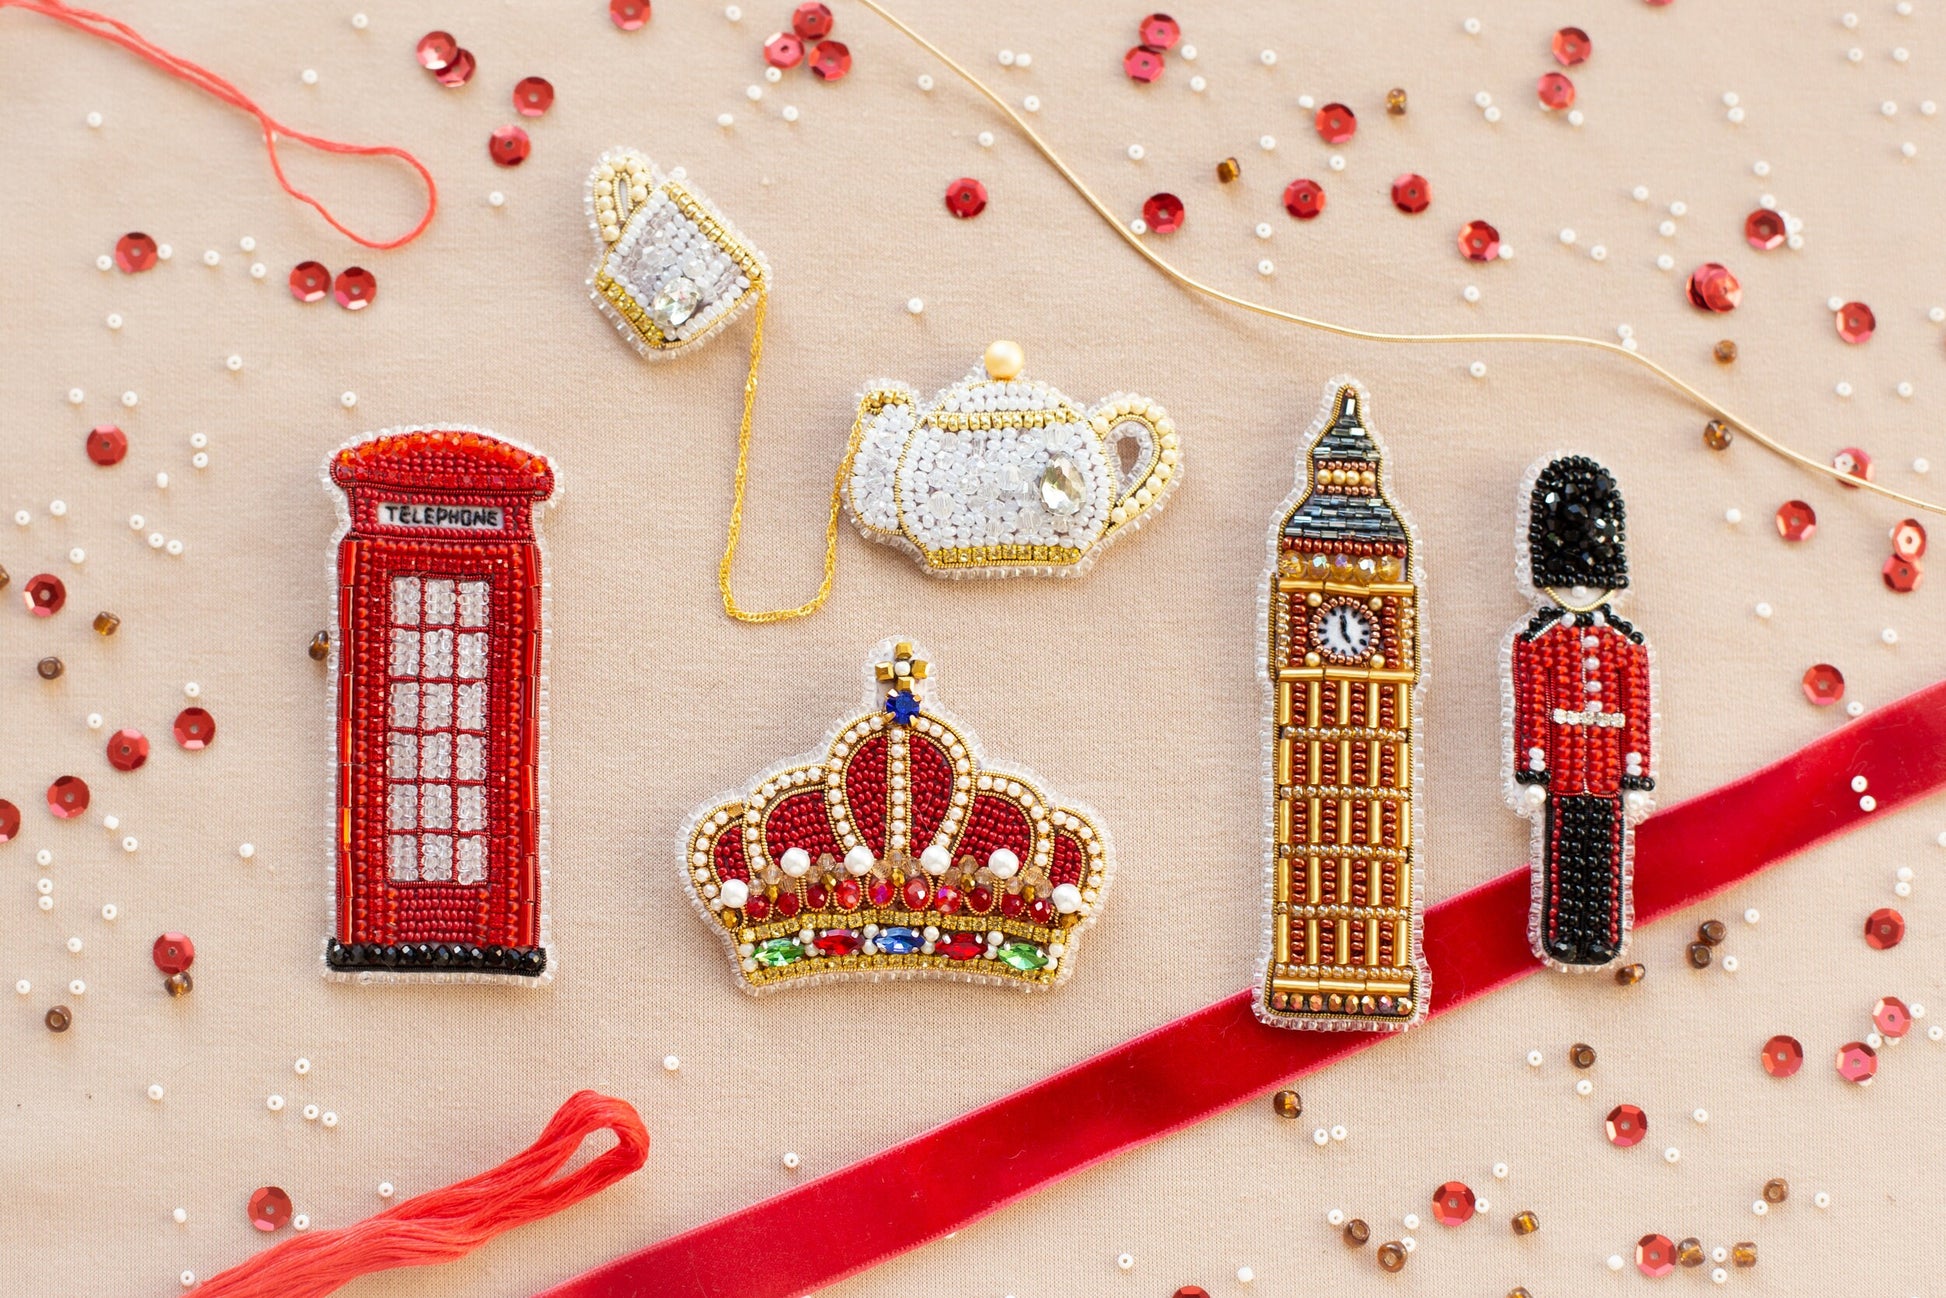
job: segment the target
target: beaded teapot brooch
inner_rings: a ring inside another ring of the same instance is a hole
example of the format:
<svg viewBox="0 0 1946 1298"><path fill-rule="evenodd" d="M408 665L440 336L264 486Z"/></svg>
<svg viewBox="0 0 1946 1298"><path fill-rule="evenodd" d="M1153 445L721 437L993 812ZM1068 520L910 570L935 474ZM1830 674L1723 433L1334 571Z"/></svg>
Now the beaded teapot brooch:
<svg viewBox="0 0 1946 1298"><path fill-rule="evenodd" d="M742 790L706 802L690 817L678 843L687 889L698 911L723 939L744 990L755 993L819 981L943 977L1032 990L1060 984L1072 969L1080 936L1099 914L1115 869L1112 844L1095 813L1055 797L1027 773L986 763L976 737L932 699L929 664L910 641L888 640L876 647L865 665L865 709L838 722L819 749L771 766Z"/></svg>
<svg viewBox="0 0 1946 1298"><path fill-rule="evenodd" d="M1180 438L1163 407L1143 397L1116 395L1084 410L1047 384L1019 379L1024 360L1018 344L996 341L969 375L923 407L909 386L887 382L873 384L861 401L844 495L848 510L865 536L908 550L934 575L1010 576L1015 575L1078 576L1089 568L1105 547L1156 513L1181 480Z"/></svg>
<svg viewBox="0 0 1946 1298"><path fill-rule="evenodd" d="M1422 952L1418 806L1421 695L1420 596L1424 585L1414 531L1387 491L1385 453L1368 424L1369 399L1353 380L1332 381L1299 461L1298 485L1275 515L1262 594L1258 667L1265 692L1266 928L1255 998L1256 1015L1272 1025L1317 1029L1401 1030L1425 1015L1430 977Z"/></svg>
<svg viewBox="0 0 1946 1298"><path fill-rule="evenodd" d="M1586 456L1562 455L1536 465L1523 484L1518 540L1518 576L1533 605L1529 616L1509 630L1503 649L1504 781L1508 803L1531 822L1530 944L1536 956L1555 969L1583 973L1610 963L1626 949L1632 923L1633 826L1653 809L1655 711L1653 656L1643 634L1614 612L1613 600L1628 587L1625 506L1613 475Z"/></svg>

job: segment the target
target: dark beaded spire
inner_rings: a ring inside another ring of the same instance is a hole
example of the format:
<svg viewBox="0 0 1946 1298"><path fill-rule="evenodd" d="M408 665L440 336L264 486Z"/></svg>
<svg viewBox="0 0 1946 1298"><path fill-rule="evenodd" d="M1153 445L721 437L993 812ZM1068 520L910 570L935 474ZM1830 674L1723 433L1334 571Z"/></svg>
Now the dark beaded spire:
<svg viewBox="0 0 1946 1298"><path fill-rule="evenodd" d="M1596 461L1584 456L1565 456L1549 462L1539 474L1531 495L1528 537L1532 582L1536 588L1579 586L1611 591L1626 588L1629 583L1625 549L1625 506L1613 475Z"/></svg>
<svg viewBox="0 0 1946 1298"><path fill-rule="evenodd" d="M1316 468L1327 463L1368 469L1382 483L1383 455L1363 424L1359 409L1359 391L1347 385L1338 392L1336 417L1311 445L1307 466L1314 483L1305 500L1285 519L1282 535L1310 542L1355 541L1389 542L1403 546L1407 539L1406 531L1381 491L1375 488L1362 493L1342 492L1315 485Z"/></svg>

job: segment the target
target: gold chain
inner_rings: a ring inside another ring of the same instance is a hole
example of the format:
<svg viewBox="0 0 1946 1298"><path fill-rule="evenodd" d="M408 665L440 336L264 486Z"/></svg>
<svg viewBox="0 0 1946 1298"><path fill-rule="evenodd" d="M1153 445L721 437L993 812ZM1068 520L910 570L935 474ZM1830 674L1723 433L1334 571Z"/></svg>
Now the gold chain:
<svg viewBox="0 0 1946 1298"><path fill-rule="evenodd" d="M753 612L739 607L732 590L732 575L742 524L754 402L757 391L768 299L768 283L759 289L754 311L754 326L739 434L732 506L725 549L719 567L719 584L725 612L734 620L759 625L793 620L815 613L829 597L833 586L843 490L862 435L863 415L855 422L833 483L826 531L823 577L813 598L795 607Z"/></svg>
<svg viewBox="0 0 1946 1298"><path fill-rule="evenodd" d="M1471 333L1409 334L1365 330L1286 311L1233 295L1198 280L1175 267L1134 234L1018 112L980 79L874 0L857 0L940 61L993 104L1128 246L1165 276L1186 289L1243 310L1355 340L1382 343L1454 344L1534 343L1592 348L1641 366L1709 412L1737 428L1767 450L1799 466L1923 511L1946 515L1946 506L1886 488L1804 455L1768 435L1662 365L1639 352L1608 341L1575 335L1540 333Z"/></svg>

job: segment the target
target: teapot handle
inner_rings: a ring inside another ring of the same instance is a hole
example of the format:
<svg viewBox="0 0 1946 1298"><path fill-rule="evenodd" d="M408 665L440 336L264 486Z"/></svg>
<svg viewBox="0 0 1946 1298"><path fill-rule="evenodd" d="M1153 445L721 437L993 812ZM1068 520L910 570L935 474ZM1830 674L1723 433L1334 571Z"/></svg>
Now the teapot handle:
<svg viewBox="0 0 1946 1298"><path fill-rule="evenodd" d="M1101 443L1113 480L1110 516L1103 538L1135 525L1160 506L1182 476L1179 436L1164 407L1142 396L1118 394L1099 403L1090 414L1090 424ZM1129 472L1122 471L1120 443L1133 438L1142 452Z"/></svg>

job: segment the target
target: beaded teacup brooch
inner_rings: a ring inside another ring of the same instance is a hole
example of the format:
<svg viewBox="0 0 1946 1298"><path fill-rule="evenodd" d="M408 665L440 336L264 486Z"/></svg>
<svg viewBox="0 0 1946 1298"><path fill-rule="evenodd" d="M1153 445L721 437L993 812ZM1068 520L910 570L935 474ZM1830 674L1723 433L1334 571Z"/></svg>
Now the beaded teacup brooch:
<svg viewBox="0 0 1946 1298"><path fill-rule="evenodd" d="M704 803L687 822L678 845L690 898L727 946L741 985L752 993L824 980L944 977L1034 989L1062 983L1072 969L1080 936L1099 913L1113 874L1115 854L1094 812L1061 802L1028 773L987 764L974 734L940 709L932 696L928 665L911 642L887 640L865 662L866 708L832 728L822 748L767 768L747 789Z"/></svg>
<svg viewBox="0 0 1946 1298"><path fill-rule="evenodd" d="M536 515L554 493L554 473L543 455L476 430L408 427L379 433L345 446L326 463L327 483L340 494L341 525L337 539L337 628L330 651L338 701L336 926L324 953L328 973L372 982L411 975L459 982L551 975L548 945L545 661L548 609Z"/></svg>
<svg viewBox="0 0 1946 1298"><path fill-rule="evenodd" d="M1384 452L1364 420L1369 398L1354 380L1332 381L1299 463L1299 484L1276 513L1262 595L1259 669L1265 692L1266 928L1255 998L1257 1016L1274 1025L1319 1029L1399 1030L1422 1019L1431 984L1421 948L1421 885L1415 862L1420 702L1419 596L1423 586L1415 533L1386 490Z"/></svg>
<svg viewBox="0 0 1946 1298"><path fill-rule="evenodd" d="M1505 793L1511 806L1532 822L1530 942L1535 955L1557 970L1585 971L1605 965L1624 952L1632 923L1633 825L1652 811L1654 707L1653 655L1642 633L1614 613L1611 601L1629 585L1624 503L1612 474L1588 457L1567 455L1537 463L1523 484L1517 545L1519 582L1534 604L1530 617L1510 629L1503 648Z"/></svg>
<svg viewBox="0 0 1946 1298"><path fill-rule="evenodd" d="M996 342L968 375L923 407L907 385L874 383L861 400L844 500L864 535L906 549L933 575L1081 575L1113 540L1142 526L1176 487L1182 474L1179 435L1163 408L1144 397L1115 395L1085 410L1045 382L1021 380L1022 351L1014 342Z"/></svg>
<svg viewBox="0 0 1946 1298"><path fill-rule="evenodd" d="M593 300L642 354L652 359L674 355L714 334L752 303L761 306L767 294L770 273L762 254L698 191L688 185L680 169L666 176L639 152L617 148L604 153L589 176L586 203L599 254L588 281Z"/></svg>

